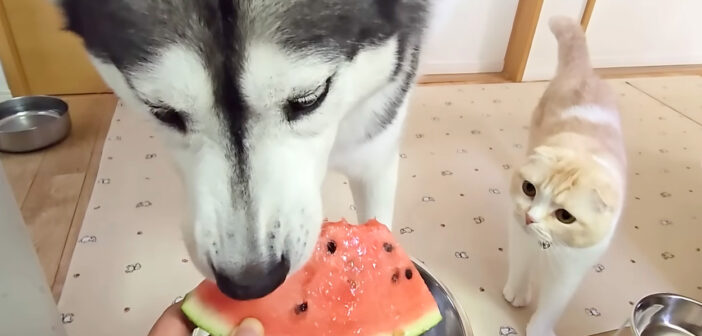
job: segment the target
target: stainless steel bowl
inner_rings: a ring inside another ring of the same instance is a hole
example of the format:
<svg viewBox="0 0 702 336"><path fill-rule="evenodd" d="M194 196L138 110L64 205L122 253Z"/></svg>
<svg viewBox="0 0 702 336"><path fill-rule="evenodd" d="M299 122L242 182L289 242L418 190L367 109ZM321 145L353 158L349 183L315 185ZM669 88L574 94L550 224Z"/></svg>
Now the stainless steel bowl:
<svg viewBox="0 0 702 336"><path fill-rule="evenodd" d="M635 306L631 319L632 330L636 336L698 336L702 335L702 304L692 299L675 294L661 293L647 296L639 301Z"/></svg>
<svg viewBox="0 0 702 336"><path fill-rule="evenodd" d="M443 284L420 262L413 260L418 271L430 290L440 309L443 319L437 326L426 332L423 336L471 336L473 335L463 311L457 301Z"/></svg>
<svg viewBox="0 0 702 336"><path fill-rule="evenodd" d="M58 98L46 96L26 96L11 99L0 103L0 151L11 152L27 152L37 150L54 144L64 139L70 133L71 125L67 103Z"/></svg>

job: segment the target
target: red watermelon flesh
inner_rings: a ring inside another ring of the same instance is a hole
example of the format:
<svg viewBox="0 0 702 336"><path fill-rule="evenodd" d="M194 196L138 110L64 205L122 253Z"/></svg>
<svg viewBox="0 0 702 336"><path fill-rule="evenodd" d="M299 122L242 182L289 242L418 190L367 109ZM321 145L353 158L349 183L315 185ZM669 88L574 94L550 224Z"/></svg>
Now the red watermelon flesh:
<svg viewBox="0 0 702 336"><path fill-rule="evenodd" d="M351 225L344 221L324 224L320 238L312 257L302 269L291 276L275 291L264 298L244 301L232 300L220 292L215 284L206 280L187 296L182 307L183 311L197 326L215 336L227 336L246 317L256 317L265 326L266 336L304 336L321 335L325 336L370 335L412 336L420 335L439 323L442 317L436 303L410 258L396 242L386 226L373 220L363 225Z"/></svg>

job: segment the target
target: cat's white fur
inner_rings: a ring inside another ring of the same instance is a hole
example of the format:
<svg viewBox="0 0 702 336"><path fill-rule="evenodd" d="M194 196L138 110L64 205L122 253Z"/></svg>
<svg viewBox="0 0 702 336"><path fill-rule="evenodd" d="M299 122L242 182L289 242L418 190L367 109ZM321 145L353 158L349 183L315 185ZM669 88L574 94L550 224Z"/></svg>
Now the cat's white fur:
<svg viewBox="0 0 702 336"><path fill-rule="evenodd" d="M509 225L509 275L502 295L515 307L527 306L532 301L533 285L538 285L537 307L526 328L528 336L554 336L554 328L586 273L590 271L608 247L621 214L624 199L626 163L621 132L620 120L613 92L593 73L589 60L584 33L576 22L568 18L558 17L551 19L550 25L559 43L559 65L557 74L544 94L532 120L528 160L514 176L511 190L515 204L514 219ZM574 223L566 224L556 216L557 209L565 209L575 217ZM532 196L524 189L527 182L533 185L535 192Z"/></svg>

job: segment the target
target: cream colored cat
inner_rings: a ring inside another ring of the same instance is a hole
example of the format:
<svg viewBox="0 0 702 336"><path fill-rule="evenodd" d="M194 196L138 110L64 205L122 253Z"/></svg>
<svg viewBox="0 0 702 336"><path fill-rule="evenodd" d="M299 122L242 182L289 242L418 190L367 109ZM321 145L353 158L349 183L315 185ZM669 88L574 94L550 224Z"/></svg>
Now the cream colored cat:
<svg viewBox="0 0 702 336"><path fill-rule="evenodd" d="M615 96L611 89L592 72L585 37L580 25L568 18L557 17L550 20L550 26L559 43L559 62L556 76L550 83L532 117L527 161L513 176L511 191L515 204L514 222L509 225L509 274L503 293L506 300L516 307L529 305L532 295L532 283L538 285L537 307L527 326L527 336L543 336L554 335L554 327L585 274L592 269L609 245L624 204L626 160Z"/></svg>

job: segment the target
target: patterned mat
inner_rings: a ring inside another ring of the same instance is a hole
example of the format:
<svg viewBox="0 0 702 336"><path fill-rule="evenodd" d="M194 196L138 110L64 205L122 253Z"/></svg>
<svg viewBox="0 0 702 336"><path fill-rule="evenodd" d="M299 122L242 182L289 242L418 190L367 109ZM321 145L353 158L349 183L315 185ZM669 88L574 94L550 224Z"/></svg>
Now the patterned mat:
<svg viewBox="0 0 702 336"><path fill-rule="evenodd" d="M502 299L501 291L506 275L506 223L512 202L508 194L509 176L523 157L529 116L546 84L542 83L520 84L428 86L416 88L402 150L395 233L408 251L428 265L459 299L472 325L475 335L521 335L531 309L515 310ZM679 95L657 98L655 90L644 93L646 86L661 90L661 85L691 89L700 84L700 77L681 77L664 80L636 79L636 86L621 80L611 82L620 95L631 167L628 204L612 248L600 264L593 268L557 328L560 335L589 335L618 328L628 316L634 302L649 293L667 291L702 299L702 178L702 126L693 121L700 111L690 111L689 119L684 108L702 106L702 95ZM179 225L183 217L183 191L157 135L144 120L119 105L106 141L97 181L59 305L69 335L144 335L164 308L196 285L201 278L189 261L180 236ZM326 215L331 219L355 217L346 179L332 173L324 187ZM680 106L677 112L669 106Z"/></svg>

